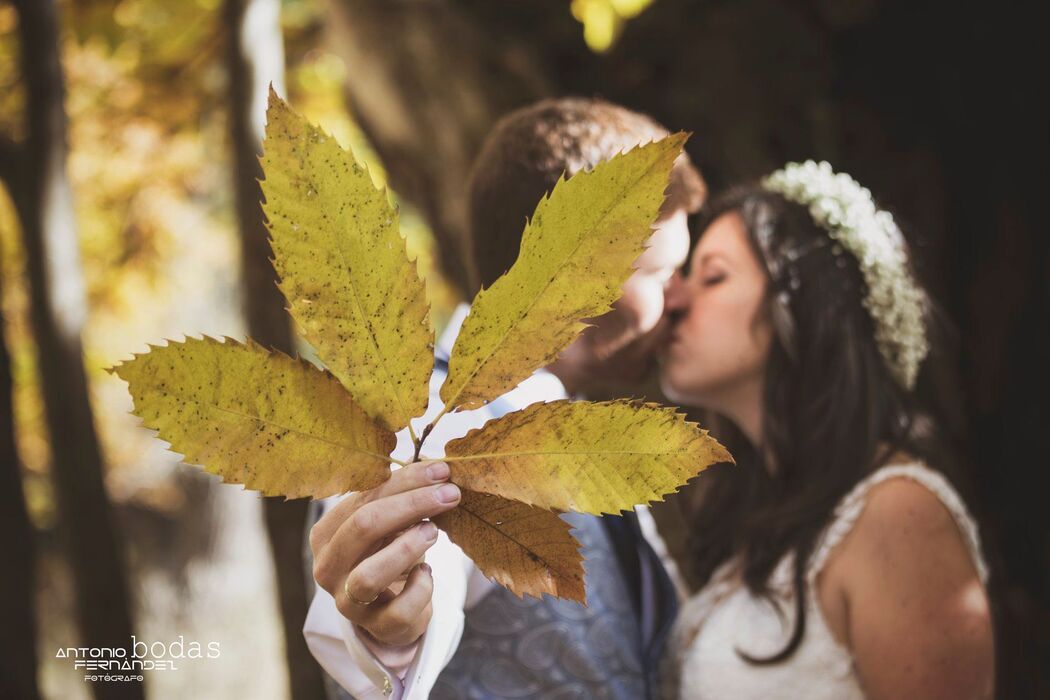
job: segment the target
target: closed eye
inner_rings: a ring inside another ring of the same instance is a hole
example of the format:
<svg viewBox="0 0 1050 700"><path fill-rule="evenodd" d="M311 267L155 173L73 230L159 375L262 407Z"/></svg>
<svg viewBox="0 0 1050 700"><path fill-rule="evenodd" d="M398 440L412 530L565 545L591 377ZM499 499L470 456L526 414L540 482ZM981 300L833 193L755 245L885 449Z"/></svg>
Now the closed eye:
<svg viewBox="0 0 1050 700"><path fill-rule="evenodd" d="M724 273L717 273L702 278L701 282L703 286L708 287L716 285L720 283L725 280L726 276Z"/></svg>

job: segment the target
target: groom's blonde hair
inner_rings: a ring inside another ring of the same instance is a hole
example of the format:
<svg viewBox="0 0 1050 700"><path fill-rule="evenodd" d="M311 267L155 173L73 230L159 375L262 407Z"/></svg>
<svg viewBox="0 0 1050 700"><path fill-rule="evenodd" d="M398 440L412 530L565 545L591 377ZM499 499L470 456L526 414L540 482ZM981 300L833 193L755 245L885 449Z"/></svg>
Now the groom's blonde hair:
<svg viewBox="0 0 1050 700"><path fill-rule="evenodd" d="M525 222L543 195L551 190L561 175L572 176L637 145L668 136L668 130L649 117L603 100L583 98L558 98L544 100L509 113L499 120L487 138L475 162L469 185L469 243L475 269L482 285L489 287L517 258ZM699 209L706 196L705 182L684 153L673 166L666 198L661 210L661 219L681 209L691 214Z"/></svg>

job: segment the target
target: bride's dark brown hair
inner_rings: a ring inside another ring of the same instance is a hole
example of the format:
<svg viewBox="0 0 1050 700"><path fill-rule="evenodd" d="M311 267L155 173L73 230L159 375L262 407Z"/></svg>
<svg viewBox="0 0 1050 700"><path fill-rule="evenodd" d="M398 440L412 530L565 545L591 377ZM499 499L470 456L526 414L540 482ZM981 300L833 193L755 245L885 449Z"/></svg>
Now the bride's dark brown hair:
<svg viewBox="0 0 1050 700"><path fill-rule="evenodd" d="M752 184L717 197L701 215L698 232L725 213L736 212L743 220L753 251L768 274L767 296L761 312L775 330L765 378L761 445L750 445L732 425L717 433L737 459L737 466L722 465L704 477L704 497L693 519L692 550L697 582L706 583L718 566L739 554L743 581L755 595L770 596L769 578L783 556L794 552L793 574L795 625L785 646L771 657L757 658L738 648L740 656L755 664L775 664L792 656L803 640L806 624L806 567L821 530L829 523L835 505L860 481L899 452L945 473L959 486L947 441L933 418L945 407L918 400L918 394L931 394L930 364L938 360L936 347L921 368L918 391L908 392L895 382L875 344L872 319L862 302L866 289L855 258L836 244L802 206ZM932 347L940 338L930 337Z"/></svg>

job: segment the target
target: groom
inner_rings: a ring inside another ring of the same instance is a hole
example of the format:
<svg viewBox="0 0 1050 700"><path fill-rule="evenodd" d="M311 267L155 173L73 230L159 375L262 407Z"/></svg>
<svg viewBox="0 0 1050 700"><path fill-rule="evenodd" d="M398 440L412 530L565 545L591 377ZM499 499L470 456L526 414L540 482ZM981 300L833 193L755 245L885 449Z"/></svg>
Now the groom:
<svg viewBox="0 0 1050 700"><path fill-rule="evenodd" d="M309 533L317 589L304 629L309 647L325 670L355 698L495 698L540 696L638 698L652 694L655 665L676 608L675 587L658 553L665 550L646 509L619 516L565 515L584 551L588 606L548 597L522 599L485 579L468 558L426 519L457 506L459 490L447 482L447 467L440 462L415 464L395 472L383 486L323 504L325 512ZM515 262L526 219L563 172L570 176L637 145L663 137L668 131L647 117L606 102L583 98L543 101L505 116L494 128L477 159L470 185L470 244L479 281L487 288ZM486 407L447 415L427 441L441 444L488 420L537 401L607 392L610 384L643 378L662 312L663 286L689 253L687 214L699 208L706 190L699 174L684 155L675 163L664 204L648 248L639 259L621 300L550 365ZM418 432L440 409L439 391L454 340L469 307L460 305L438 343L429 412L412 424ZM395 457L411 458L408 435L400 435Z"/></svg>

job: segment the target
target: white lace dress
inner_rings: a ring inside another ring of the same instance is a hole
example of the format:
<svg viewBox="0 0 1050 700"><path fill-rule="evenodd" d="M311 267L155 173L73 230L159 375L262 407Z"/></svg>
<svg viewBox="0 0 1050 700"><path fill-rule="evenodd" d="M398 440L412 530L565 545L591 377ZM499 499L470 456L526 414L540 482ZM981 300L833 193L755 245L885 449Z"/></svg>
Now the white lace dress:
<svg viewBox="0 0 1050 700"><path fill-rule="evenodd" d="M764 666L750 665L737 654L737 650L760 657L774 654L784 646L792 629L795 615L791 587L793 557L789 555L780 561L771 579L771 589L776 592L779 610L767 599L753 597L738 578L731 576L731 564L718 569L709 584L683 606L673 632L669 649L669 694L683 700L743 700L777 698L805 698L809 700L863 700L864 696L849 651L834 640L817 601L815 581L835 547L845 538L864 508L869 491L885 480L902 477L911 479L933 492L955 518L982 582L987 582L987 568L981 555L977 527L955 490L943 476L921 465L885 466L857 485L837 506L832 522L820 536L807 570L806 632L796 653L783 663Z"/></svg>

